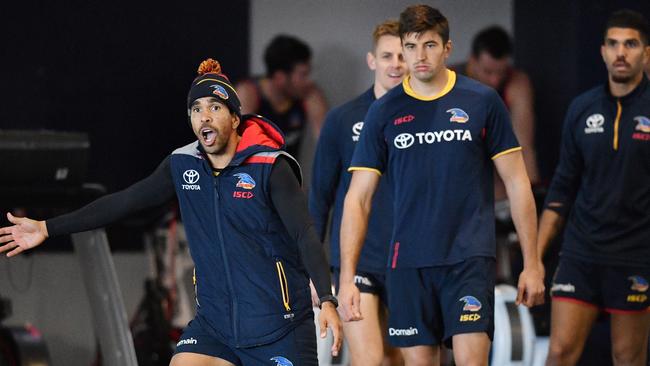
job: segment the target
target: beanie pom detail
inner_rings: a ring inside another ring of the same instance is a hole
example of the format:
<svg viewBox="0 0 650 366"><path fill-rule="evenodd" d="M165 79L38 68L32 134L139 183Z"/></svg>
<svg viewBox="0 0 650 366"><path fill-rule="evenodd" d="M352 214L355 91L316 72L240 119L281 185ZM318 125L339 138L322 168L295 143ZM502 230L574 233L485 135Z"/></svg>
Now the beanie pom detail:
<svg viewBox="0 0 650 366"><path fill-rule="evenodd" d="M221 74L222 72L221 67L219 62L211 58L208 58L201 63L197 71L198 75L203 75L208 73Z"/></svg>

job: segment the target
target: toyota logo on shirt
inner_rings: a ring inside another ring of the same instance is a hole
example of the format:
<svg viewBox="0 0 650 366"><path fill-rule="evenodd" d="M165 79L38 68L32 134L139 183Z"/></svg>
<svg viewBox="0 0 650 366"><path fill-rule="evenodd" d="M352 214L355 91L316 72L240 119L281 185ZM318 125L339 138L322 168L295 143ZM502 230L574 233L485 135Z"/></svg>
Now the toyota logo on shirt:
<svg viewBox="0 0 650 366"><path fill-rule="evenodd" d="M199 174L197 171L193 170L186 170L183 174L183 178L187 184L195 184L199 179Z"/></svg>
<svg viewBox="0 0 650 366"><path fill-rule="evenodd" d="M394 146L399 149L405 149L413 145L413 144L415 140L413 135L409 133L402 133L398 135L397 135L394 140Z"/></svg>
<svg viewBox="0 0 650 366"><path fill-rule="evenodd" d="M596 113L598 114L593 114L589 116L586 120L586 126L587 126L584 130L586 134L599 133L603 133L604 129L603 125L605 120L602 114Z"/></svg>
<svg viewBox="0 0 650 366"><path fill-rule="evenodd" d="M201 189L199 185L194 183L197 183L199 179L199 173L195 170L193 170L189 169L191 170L186 170L183 174L183 180L188 184L182 184L181 186L183 190L197 191Z"/></svg>
<svg viewBox="0 0 650 366"><path fill-rule="evenodd" d="M458 141L464 142L465 141L472 141L471 133L469 130L457 129L446 130L423 132L418 132L414 134L408 133L403 133L396 136L394 140L394 146L399 149L405 149L410 147L416 142L421 145L426 144L442 143Z"/></svg>

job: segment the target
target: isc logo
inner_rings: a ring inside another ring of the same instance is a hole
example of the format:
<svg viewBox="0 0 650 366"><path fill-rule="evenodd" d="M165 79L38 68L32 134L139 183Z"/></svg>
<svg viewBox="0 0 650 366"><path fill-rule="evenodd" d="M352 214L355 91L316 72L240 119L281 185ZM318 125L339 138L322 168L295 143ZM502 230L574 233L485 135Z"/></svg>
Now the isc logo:
<svg viewBox="0 0 650 366"><path fill-rule="evenodd" d="M410 122L414 120L416 118L412 115L407 115L398 118L394 120L394 125L399 125L401 124Z"/></svg>
<svg viewBox="0 0 650 366"><path fill-rule="evenodd" d="M461 315L459 320L462 322L466 322L469 321L473 322L478 320L482 317L480 315L475 313L476 314L463 314Z"/></svg>
<svg viewBox="0 0 650 366"><path fill-rule="evenodd" d="M248 191L235 191L233 192L233 196L234 198L243 199L250 199L254 197L254 195L252 192Z"/></svg>
<svg viewBox="0 0 650 366"><path fill-rule="evenodd" d="M644 302L647 300L647 296L642 294L635 294L633 295L628 295L627 298L627 302L643 303Z"/></svg>

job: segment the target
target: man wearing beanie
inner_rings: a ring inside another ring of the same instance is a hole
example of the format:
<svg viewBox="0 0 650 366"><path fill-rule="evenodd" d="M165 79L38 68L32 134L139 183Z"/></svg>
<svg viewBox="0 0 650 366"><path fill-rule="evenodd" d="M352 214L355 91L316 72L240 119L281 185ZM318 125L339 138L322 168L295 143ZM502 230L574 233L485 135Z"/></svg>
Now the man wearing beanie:
<svg viewBox="0 0 650 366"><path fill-rule="evenodd" d="M208 59L201 64L189 91L187 104L190 123L197 140L172 152L150 176L124 190L101 198L74 212L43 221L6 215L14 225L0 229L0 253L7 252L10 257L37 246L50 236L74 233L104 226L143 209L163 204L177 196L196 271L196 289L197 314L185 329L170 366L191 365L207 366L290 365L317 365L315 330L308 282L311 277L320 298L320 336L325 337L327 327L331 328L335 339L331 353L337 355L341 342L341 324L336 311L336 298L332 296L328 267L322 247L310 221L305 197L300 187L301 181L300 169L294 158L284 151L284 135L273 123L260 116L241 115L239 99L228 78L222 74L218 62Z"/></svg>

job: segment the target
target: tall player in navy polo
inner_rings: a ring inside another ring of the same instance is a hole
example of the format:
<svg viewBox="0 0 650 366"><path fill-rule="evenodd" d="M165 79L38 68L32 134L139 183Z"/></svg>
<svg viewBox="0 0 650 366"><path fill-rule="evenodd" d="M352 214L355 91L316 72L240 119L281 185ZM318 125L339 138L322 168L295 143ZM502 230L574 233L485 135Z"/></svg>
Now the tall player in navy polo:
<svg viewBox="0 0 650 366"><path fill-rule="evenodd" d="M333 211L330 242L330 259L335 285L338 281L340 269L340 246L339 237L344 198L352 176L347 171L362 129L364 118L371 104L401 82L406 72L398 30L400 24L395 20L389 20L378 25L373 32L373 50L367 54L367 62L370 69L374 71L374 85L365 92L351 101L330 111L327 116L317 146L313 168L312 186L310 192L309 208L322 241L325 239L326 230L330 209L333 205ZM355 283L361 293L361 303L364 319L357 322L347 322L343 324L345 338L350 350L351 364L364 366L381 365L384 356L383 333L380 320L386 299L385 284L385 270L392 229L392 199L386 179L382 179L373 200L373 213L370 217L368 233L355 276Z"/></svg>
<svg viewBox="0 0 650 366"><path fill-rule="evenodd" d="M323 249L309 220L306 198L301 190L299 167L293 158L284 151L284 136L274 124L260 116L241 115L239 98L217 62L210 59L200 64L198 77L192 82L187 102L191 126L197 141L176 150L164 160L152 175L124 190L102 198L72 213L43 221L6 215L16 225L0 229L0 251L12 256L39 245L49 236L82 231L103 226L144 208L156 206L177 197L195 266L197 314L184 331L171 362L172 366L196 365L200 366L317 365L315 330L308 282L311 277L319 296L322 309L320 314L321 337L325 336L326 328L330 327L334 334L333 354L337 353L342 340L335 299L331 294L331 284Z"/></svg>
<svg viewBox="0 0 650 366"><path fill-rule="evenodd" d="M445 62L451 50L448 22L439 11L426 5L409 6L400 16L400 33L404 56L411 75L371 106L365 119L364 128L352 161L353 177L345 199L341 239L341 270L339 298L342 304L342 314L345 320L361 319L358 290L354 284L355 269L364 240L373 194L383 173L388 172L394 197L394 223L387 275L390 343L401 348L407 365L438 365L440 345L442 341L452 345L457 365L487 365L490 341L493 331L495 248L493 197L493 164L504 182L512 205L512 214L521 242L525 268L520 276L517 302L530 306L543 302L543 268L537 254L536 242L536 215L532 193L519 146L512 131L507 110L495 91L477 82L448 70Z"/></svg>
<svg viewBox="0 0 650 366"><path fill-rule="evenodd" d="M613 360L615 365L646 365L648 338L650 330L650 303L648 296L650 273L650 85L644 74L644 66L650 62L650 24L642 14L630 10L613 13L607 23L601 53L608 71L608 83L597 87L577 97L569 107L564 124L560 160L547 197L539 228L539 249L541 254L566 222L560 262L551 287L552 305L550 348L547 365L573 365L578 361L593 324L601 310L611 313L611 332Z"/></svg>

